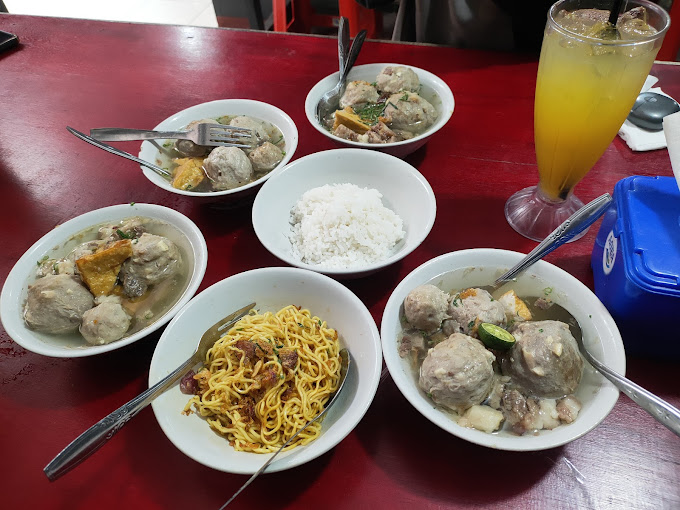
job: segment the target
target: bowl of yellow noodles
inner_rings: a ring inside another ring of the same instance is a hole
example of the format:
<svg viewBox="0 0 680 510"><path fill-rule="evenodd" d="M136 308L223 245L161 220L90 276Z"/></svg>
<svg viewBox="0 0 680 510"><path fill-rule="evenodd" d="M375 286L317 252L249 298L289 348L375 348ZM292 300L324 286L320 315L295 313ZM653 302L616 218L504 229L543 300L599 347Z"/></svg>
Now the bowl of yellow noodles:
<svg viewBox="0 0 680 510"><path fill-rule="evenodd" d="M322 274L299 268L281 267L257 269L234 275L211 286L192 299L170 323L159 340L151 362L149 384L155 384L190 357L204 332L220 319L251 303L255 303L249 314L222 332L222 336L209 351L205 360L152 403L153 410L162 429L173 444L191 458L211 468L230 473L249 474L258 470L280 446L323 410L338 387L340 364L339 350L345 348L349 350L352 362L344 386L336 402L323 418L300 433L272 463L266 472L285 470L312 460L334 447L353 430L367 410L376 392L381 372L382 358L379 333L370 312L357 296L340 283Z"/></svg>

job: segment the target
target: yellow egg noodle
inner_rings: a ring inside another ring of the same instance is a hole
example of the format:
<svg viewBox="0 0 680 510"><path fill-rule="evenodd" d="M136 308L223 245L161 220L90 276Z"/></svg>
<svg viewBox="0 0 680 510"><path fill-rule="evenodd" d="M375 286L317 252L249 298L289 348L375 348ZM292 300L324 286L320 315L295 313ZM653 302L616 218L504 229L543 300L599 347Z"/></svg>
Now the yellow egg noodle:
<svg viewBox="0 0 680 510"><path fill-rule="evenodd" d="M275 313L268 312L260 314L253 310L239 321L208 351L203 370L194 376L198 383L199 393L189 400L183 411L188 415L192 410L192 404L197 413L206 418L211 428L224 435L236 450L263 453L273 452L279 448L309 421L321 413L330 396L338 388L340 372L339 342L337 332L307 310L290 305ZM309 443L319 435L322 424L318 421L306 428L286 449Z"/></svg>

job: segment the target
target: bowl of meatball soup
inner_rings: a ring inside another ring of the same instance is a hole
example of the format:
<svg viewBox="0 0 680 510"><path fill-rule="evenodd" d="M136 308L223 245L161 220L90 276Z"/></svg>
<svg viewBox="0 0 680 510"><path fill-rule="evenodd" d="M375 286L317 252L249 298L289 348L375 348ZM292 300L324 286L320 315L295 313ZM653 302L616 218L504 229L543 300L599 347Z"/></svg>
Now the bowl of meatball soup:
<svg viewBox="0 0 680 510"><path fill-rule="evenodd" d="M496 249L470 249L445 254L420 265L400 282L388 300L381 323L381 338L386 365L397 386L411 404L426 418L455 436L480 445L502 450L533 451L557 447L579 438L594 428L608 415L618 398L618 390L591 367L581 356L575 338L579 335L597 358L620 374L625 373L625 354L621 336L612 317L591 290L570 274L545 261L539 261L514 280L500 286L494 286L494 280L517 263L524 254Z"/></svg>
<svg viewBox="0 0 680 510"><path fill-rule="evenodd" d="M349 73L346 89L340 100L338 109L322 119L317 118L316 107L321 97L337 83L339 76L337 72L319 81L308 93L305 103L305 111L309 121L315 129L341 146L379 150L398 157L404 157L421 147L449 121L455 106L454 97L446 82L426 70L402 64L374 63L354 67Z"/></svg>
<svg viewBox="0 0 680 510"><path fill-rule="evenodd" d="M172 193L194 197L206 202L236 203L252 197L275 169L282 167L291 160L298 144L298 133L295 123L284 111L270 104L259 101L243 99L224 99L199 104L181 111L164 120L154 127L155 130L172 131L190 129L200 124L216 124L218 128L236 128L239 134L238 143L243 147L207 146L198 145L188 140L166 140L144 141L141 145L140 158L154 163L170 172L172 177L166 178L142 166L145 176L154 184Z"/></svg>
<svg viewBox="0 0 680 510"><path fill-rule="evenodd" d="M207 265L207 246L201 231L189 218L174 210L160 205L134 203L104 207L73 218L49 231L24 253L9 273L0 295L0 316L2 324L10 338L27 350L51 357L84 357L115 350L142 339L166 324L195 294L203 278Z"/></svg>

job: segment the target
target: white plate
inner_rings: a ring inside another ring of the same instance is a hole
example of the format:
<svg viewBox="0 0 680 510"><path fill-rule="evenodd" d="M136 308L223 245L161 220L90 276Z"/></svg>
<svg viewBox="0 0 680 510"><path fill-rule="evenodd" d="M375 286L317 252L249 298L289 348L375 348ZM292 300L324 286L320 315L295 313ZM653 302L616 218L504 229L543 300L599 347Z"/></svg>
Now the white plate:
<svg viewBox="0 0 680 510"><path fill-rule="evenodd" d="M258 101L245 99L224 99L203 103L190 107L175 114L159 123L153 130L180 130L193 121L208 118L216 118L227 115L245 115L269 122L277 127L283 133L285 145L284 150L285 154L283 159L276 168L284 166L293 156L298 144L298 133L295 123L285 112L270 104ZM154 184L172 193L200 198L209 201L218 200L225 201L244 197L256 192L260 185L269 178L271 172L250 183L240 187L228 190L207 192L195 192L173 188L170 182L148 168L141 167L145 176ZM140 158L153 163L157 163L160 156L158 149L150 142L146 141L141 144Z"/></svg>
<svg viewBox="0 0 680 510"><path fill-rule="evenodd" d="M401 358L398 353L397 337L401 329L400 318L403 302L408 293L418 285L431 283L446 291L489 285L500 275L519 261L525 255L515 252L492 249L471 249L446 254L431 260L420 266L403 279L390 296L382 319L381 334L384 357L389 371L398 388L415 408L436 425L456 436L477 444L501 450L530 451L553 448L577 439L598 425L609 413L618 399L619 391L585 362L583 376L576 395L584 406L575 421L552 430L542 430L536 435L519 436L504 432L490 434L458 425L449 414L436 407L419 387L409 361ZM544 296L544 289L551 288L550 299L568 310L578 321L582 329L584 341L595 357L620 374L625 374L625 354L621 336L614 321L604 306L590 290L572 275L545 261L539 261L518 277L514 287L519 296Z"/></svg>
<svg viewBox="0 0 680 510"><path fill-rule="evenodd" d="M420 95L432 103L438 113L437 119L433 125L423 133L411 139L393 143L377 144L355 142L343 139L334 135L318 122L316 115L316 107L321 97L338 83L339 72L329 75L318 82L309 92L305 101L305 112L308 120L315 129L338 144L356 148L371 149L387 153L402 158L418 149L426 143L432 135L441 129L448 121L453 113L455 106L454 97L448 85L442 79L427 71L410 65L390 63L374 63L356 66L350 71L347 81L362 80L370 83L375 81L379 73L387 66L400 66L409 67L417 74L421 84Z"/></svg>
<svg viewBox="0 0 680 510"><path fill-rule="evenodd" d="M0 296L0 316L3 326L11 338L27 350L48 356L59 357L80 357L94 355L114 350L130 344L148 335L168 322L181 307L189 301L199 287L207 267L207 246L202 233L192 221L181 213L159 205L135 203L111 206L89 212L72 219L56 227L41 238L19 259L7 277ZM177 301L163 316L147 327L123 339L104 345L89 345L79 334L69 335L52 335L33 331L26 326L23 317L23 308L27 295L27 285L35 280L36 263L44 256L52 253L65 257L59 248L75 235L92 226L107 222L115 222L133 216L139 216L161 220L174 226L182 234L180 238L180 247L187 258L186 262L193 267L189 281L184 291Z"/></svg>
<svg viewBox="0 0 680 510"><path fill-rule="evenodd" d="M252 215L254 229L258 238L271 253L291 265L343 278L365 276L399 261L416 249L428 235L434 223L436 215L436 200L430 184L413 166L398 158L381 152L356 149L336 149L312 154L299 159L275 172L259 192L253 204ZM327 184L336 184L351 183L359 187L376 189L383 195L382 204L397 214L403 221L406 234L404 239L397 244L388 258L363 267L346 269L331 268L302 262L293 252L289 237L291 230L290 217L291 209L306 191Z"/></svg>
<svg viewBox="0 0 680 510"><path fill-rule="evenodd" d="M330 450L351 432L365 414L376 392L381 372L382 358L378 330L370 313L356 295L335 280L320 274L296 268L263 268L237 274L219 282L198 294L170 323L162 334L153 356L149 374L149 385L153 385L174 370L192 355L202 334L217 321L234 311L254 301L260 311L276 311L290 304L301 306L327 322L329 326L337 330L341 347L347 347L351 354L352 363L345 385L337 401L323 419L322 434L310 444L281 453L268 468L267 472L285 470L307 462ZM207 466L225 472L247 474L256 472L271 455L235 451L225 438L212 431L206 421L195 414L186 416L181 413L191 396L180 393L179 385L175 385L152 402L153 409L160 426L173 444L191 458Z"/></svg>

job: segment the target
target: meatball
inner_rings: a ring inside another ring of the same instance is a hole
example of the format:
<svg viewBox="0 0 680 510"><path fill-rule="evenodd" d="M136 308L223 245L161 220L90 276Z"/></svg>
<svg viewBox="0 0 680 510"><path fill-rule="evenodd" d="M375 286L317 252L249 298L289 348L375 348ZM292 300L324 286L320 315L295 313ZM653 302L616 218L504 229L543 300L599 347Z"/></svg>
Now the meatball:
<svg viewBox="0 0 680 510"><path fill-rule="evenodd" d="M432 399L436 403L456 411L461 412L475 404L479 404L485 400L493 388L495 380L493 367L494 355L484 347L480 341L464 334L456 333L438 344L429 351L421 366L419 381L420 386Z"/></svg>
<svg viewBox="0 0 680 510"><path fill-rule="evenodd" d="M366 81L353 81L348 83L345 91L339 102L341 110L345 108L345 107L377 102L379 98L379 94L375 87Z"/></svg>
<svg viewBox="0 0 680 510"><path fill-rule="evenodd" d="M216 147L204 161L203 164L206 174L211 181L214 190L224 190L233 189L243 185L250 181L253 175L253 167L251 162L245 152L235 147Z"/></svg>
<svg viewBox="0 0 680 510"><path fill-rule="evenodd" d="M250 129L255 137L259 142L271 141L271 138L264 123L263 122L248 116L239 116L232 119L228 125Z"/></svg>
<svg viewBox="0 0 680 510"><path fill-rule="evenodd" d="M107 242L114 242L122 239L137 238L141 236L146 230L142 218L138 217L134 217L128 219L121 224L111 224L100 227L98 231L98 238Z"/></svg>
<svg viewBox="0 0 680 510"><path fill-rule="evenodd" d="M520 322L512 331L516 341L512 348L501 361L502 373L512 377L513 383L530 395L541 397L556 398L571 394L577 389L582 375L583 363L576 341L572 335L567 324L559 321L548 320L533 322Z"/></svg>
<svg viewBox="0 0 680 510"><path fill-rule="evenodd" d="M149 285L155 284L177 273L181 264L179 249L172 241L164 237L148 233L144 233L137 241L132 243L133 255L123 263L120 274L125 292L130 297L140 297L146 290Z"/></svg>
<svg viewBox="0 0 680 510"><path fill-rule="evenodd" d="M411 91L415 92L419 90L420 84L417 74L411 69L407 67L401 66L391 67L393 66L386 66L377 77L376 82L377 89L381 92L393 94L402 91Z"/></svg>
<svg viewBox="0 0 680 510"><path fill-rule="evenodd" d="M420 133L433 124L437 117L437 113L433 105L417 94L410 92L396 93L389 97L383 116L392 129L402 130L406 130L411 132Z"/></svg>
<svg viewBox="0 0 680 510"><path fill-rule="evenodd" d="M122 338L130 327L131 321L131 317L122 306L119 297L112 296L107 299L102 300L98 305L83 314L80 332L88 343L94 345L100 345L107 344Z"/></svg>
<svg viewBox="0 0 680 510"><path fill-rule="evenodd" d="M199 145L196 144L190 140L176 140L175 145L175 149L181 154L186 157L203 157L210 151L211 147ZM190 130L201 124L217 124L217 121L212 119L203 119L190 122L185 129Z"/></svg>
<svg viewBox="0 0 680 510"><path fill-rule="evenodd" d="M484 322L502 326L506 326L506 317L505 310L502 304L493 298L490 293L485 290L477 288L469 288L452 297L448 307L448 314L453 320L457 321L463 333L476 337L479 324Z"/></svg>
<svg viewBox="0 0 680 510"><path fill-rule="evenodd" d="M263 172L270 171L276 167L281 161L284 155L281 149L270 142L265 142L265 143L251 151L248 155L254 171L258 171Z"/></svg>
<svg viewBox="0 0 680 510"><path fill-rule="evenodd" d="M60 274L58 275L48 275L37 280L34 284L29 286L27 299L24 309L24 319L28 327L34 330L49 333L59 334L77 331L84 313L94 306L94 299L92 295L79 279L69 275Z"/></svg>
<svg viewBox="0 0 680 510"><path fill-rule="evenodd" d="M407 320L412 327L428 332L433 332L440 328L442 321L448 317L446 313L448 302L448 294L431 284L427 284L416 287L408 294L404 301L404 311Z"/></svg>

